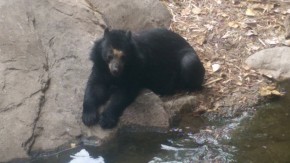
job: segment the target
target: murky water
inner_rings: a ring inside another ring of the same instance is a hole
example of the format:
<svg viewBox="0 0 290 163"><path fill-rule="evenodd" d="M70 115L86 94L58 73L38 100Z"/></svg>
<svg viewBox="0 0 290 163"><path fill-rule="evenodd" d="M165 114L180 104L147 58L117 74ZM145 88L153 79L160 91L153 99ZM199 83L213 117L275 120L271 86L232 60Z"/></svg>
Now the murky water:
<svg viewBox="0 0 290 163"><path fill-rule="evenodd" d="M288 95L281 99L266 105L259 108L255 116L248 121L243 122L237 130L233 133L232 138L232 145L237 147L238 150L235 153L234 161L243 162L290 162L290 83L283 83L288 91Z"/></svg>
<svg viewBox="0 0 290 163"><path fill-rule="evenodd" d="M249 115L246 111L236 118L216 121L210 121L203 117L194 117L190 114L184 115L180 124L170 130L167 134L157 133L127 132L120 133L117 138L104 147L100 148L86 146L63 152L53 156L41 158L33 161L33 163L62 163L71 161L70 155L80 151L83 147L89 152L92 157L102 156L106 163L155 163L166 162L175 163L208 162L251 162L255 163L266 162L290 162L290 92L288 95L278 100L257 108L258 111L253 115ZM290 84L285 84L286 90L290 91Z"/></svg>

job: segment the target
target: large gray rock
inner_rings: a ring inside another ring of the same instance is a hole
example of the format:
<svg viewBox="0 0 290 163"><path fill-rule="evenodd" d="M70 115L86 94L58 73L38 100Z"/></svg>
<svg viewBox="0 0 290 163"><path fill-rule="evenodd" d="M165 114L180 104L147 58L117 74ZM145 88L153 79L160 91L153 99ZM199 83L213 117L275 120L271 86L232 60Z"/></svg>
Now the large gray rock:
<svg viewBox="0 0 290 163"><path fill-rule="evenodd" d="M88 55L94 38L102 36L103 30L98 24L103 24L101 16L93 12L79 1L72 1L68 0L56 1L46 0L48 1L33 1L29 14L29 18L34 22L34 29L40 39L44 53L47 59L47 70L50 81L49 86L45 94L45 101L42 107L40 117L36 125L35 131L37 138L33 140L32 151L41 150L53 149L71 140L81 136L87 132L87 128L83 127L80 119L85 82L88 77L91 65L88 59ZM95 137L100 137L97 133ZM103 139L103 133L101 130L102 137Z"/></svg>
<svg viewBox="0 0 290 163"><path fill-rule="evenodd" d="M39 1L29 0L25 1L19 0L13 0L0 3L0 88L0 147L0 162L19 157L28 157L28 153L32 151L52 149L73 140L82 135L86 136L92 131L84 126L80 121L82 97L85 84L91 67L88 56L93 41L97 36L101 36L103 32L99 24L104 24L100 15L90 10L85 6L85 2L65 0L59 1L53 1L47 0ZM104 131L100 130L94 136L102 138L109 135L110 131Z"/></svg>
<svg viewBox="0 0 290 163"><path fill-rule="evenodd" d="M104 19L109 27L113 28L122 29L127 29L131 30L136 31L157 27L169 27L171 18L172 17L165 5L161 2L157 0L112 0L108 1L100 0L85 0L89 2L92 8L102 14Z"/></svg>
<svg viewBox="0 0 290 163"><path fill-rule="evenodd" d="M40 112L45 100L44 98L44 94L48 84L48 74L44 67L46 65L44 56L42 46L38 37L34 32L32 22L28 21L27 12L27 4L21 0L0 2L0 16L1 14L0 23L0 94L0 161L6 161L14 157L23 157L27 156L26 150L28 150L34 137L35 123L38 119Z"/></svg>
<svg viewBox="0 0 290 163"><path fill-rule="evenodd" d="M246 59L246 64L255 69L257 69L262 73L266 75L270 75L271 76L277 80L282 80L289 79L290 77L290 63L289 65L290 57L290 47L276 47L274 48L273 48L262 50L250 56L250 57Z"/></svg>

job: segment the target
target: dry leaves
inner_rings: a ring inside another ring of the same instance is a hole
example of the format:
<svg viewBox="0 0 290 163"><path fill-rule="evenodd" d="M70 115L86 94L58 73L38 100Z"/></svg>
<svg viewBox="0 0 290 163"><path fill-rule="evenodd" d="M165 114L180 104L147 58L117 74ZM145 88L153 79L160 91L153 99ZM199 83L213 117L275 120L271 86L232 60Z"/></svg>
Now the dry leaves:
<svg viewBox="0 0 290 163"><path fill-rule="evenodd" d="M232 21L228 23L228 26L234 28L238 28L239 27L239 23L234 21Z"/></svg>
<svg viewBox="0 0 290 163"><path fill-rule="evenodd" d="M201 36L197 36L196 39L196 43L200 45L203 45L206 41L206 37L203 35L199 35Z"/></svg>
<svg viewBox="0 0 290 163"><path fill-rule="evenodd" d="M276 86L267 86L260 88L260 92L259 90L260 95L264 97L269 96L284 96L284 93L281 93L281 92L277 90Z"/></svg>
<svg viewBox="0 0 290 163"><path fill-rule="evenodd" d="M202 9L201 11L201 8L195 7L192 9L192 13L197 15L201 13Z"/></svg>
<svg viewBox="0 0 290 163"><path fill-rule="evenodd" d="M190 6L187 7L181 11L181 16L185 16L189 15L191 11Z"/></svg>
<svg viewBox="0 0 290 163"><path fill-rule="evenodd" d="M249 8L248 8L245 13L245 15L250 16L256 16L256 14L253 9Z"/></svg>
<svg viewBox="0 0 290 163"><path fill-rule="evenodd" d="M206 69L206 80L205 85L207 92L202 93L209 94L207 98L210 104L210 108L217 108L219 103L223 103L223 100L232 99L235 92L242 92L242 96L236 97L236 103L246 103L258 94L260 85L265 85L265 78L248 67L243 65L244 60L250 55L257 51L274 46L285 45L290 44L290 41L285 40L285 33L284 20L287 12L290 8L285 8L277 2L261 0L246 0L240 1L232 0L230 4L228 0L216 0L212 1L206 0L199 0L201 1L191 0L181 1L167 0L166 4L173 15L173 21L171 28L186 38L189 43L194 47L203 62ZM272 90L272 94L278 93ZM280 38L283 36L284 40Z"/></svg>
<svg viewBox="0 0 290 163"><path fill-rule="evenodd" d="M257 36L259 34L254 30L249 30L244 34L247 36Z"/></svg>

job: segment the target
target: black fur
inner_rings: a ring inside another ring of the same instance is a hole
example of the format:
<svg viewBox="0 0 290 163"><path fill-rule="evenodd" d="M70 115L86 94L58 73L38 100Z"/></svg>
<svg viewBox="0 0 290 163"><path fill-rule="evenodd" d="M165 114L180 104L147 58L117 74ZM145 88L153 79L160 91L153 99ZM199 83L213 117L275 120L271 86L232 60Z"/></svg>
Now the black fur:
<svg viewBox="0 0 290 163"><path fill-rule="evenodd" d="M104 37L97 41L94 46L91 53L91 59L94 64L87 85L84 98L82 120L85 125L90 126L99 122L102 128L112 128L116 126L119 118L122 114L125 108L134 101L141 89L147 88L160 95L171 94L178 90L183 90L192 91L201 89L204 78L205 70L194 50L181 36L167 29L155 29L147 31L134 35L129 32L121 30L115 30L109 31L107 28L104 33ZM99 115L98 109L107 102L109 101L104 111Z"/></svg>

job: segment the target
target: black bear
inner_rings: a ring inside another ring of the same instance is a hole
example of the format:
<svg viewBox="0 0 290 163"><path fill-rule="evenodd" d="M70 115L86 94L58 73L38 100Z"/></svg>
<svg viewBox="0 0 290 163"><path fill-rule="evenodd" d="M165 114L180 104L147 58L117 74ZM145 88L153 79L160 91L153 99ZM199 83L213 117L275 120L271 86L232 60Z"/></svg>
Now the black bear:
<svg viewBox="0 0 290 163"><path fill-rule="evenodd" d="M167 29L154 29L135 34L132 34L130 31L105 29L103 38L96 41L90 55L93 62L93 67L86 88L84 98L82 120L85 125L90 126L99 123L102 128L112 128L116 126L119 118L122 114L125 108L134 101L141 89L146 88L160 95L171 94L178 90L192 91L201 89L205 74L205 70L200 60L193 49L186 40L179 35ZM105 110L100 114L98 109L108 101Z"/></svg>

